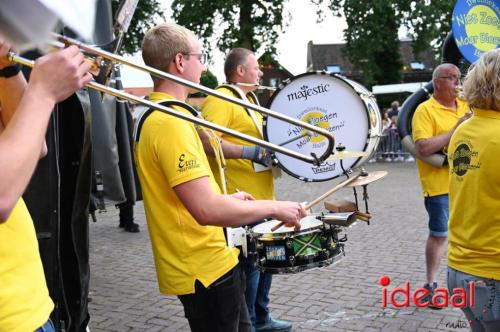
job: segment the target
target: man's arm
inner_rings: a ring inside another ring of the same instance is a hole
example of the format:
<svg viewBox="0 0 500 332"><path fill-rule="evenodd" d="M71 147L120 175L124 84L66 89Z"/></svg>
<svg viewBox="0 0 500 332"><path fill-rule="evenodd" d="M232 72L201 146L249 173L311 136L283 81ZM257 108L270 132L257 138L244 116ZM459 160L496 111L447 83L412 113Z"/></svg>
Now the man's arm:
<svg viewBox="0 0 500 332"><path fill-rule="evenodd" d="M23 95L0 136L0 222L4 222L9 216L16 203L24 191L30 179L38 161L49 118L55 103L64 100L92 79L88 72L90 65L76 46L70 46L69 48L46 55L36 60L29 82ZM7 100L7 104L16 102ZM13 91L13 96L17 93ZM5 101L1 102L5 106Z"/></svg>
<svg viewBox="0 0 500 332"><path fill-rule="evenodd" d="M8 124L14 113L23 95L27 85L27 83L21 71L18 74L9 78L0 78L0 101L1 105L0 116L0 120L4 127ZM0 41L0 69L15 65L15 64L9 61L5 56L10 50L10 45L4 42ZM44 139L41 147L40 158L44 157L47 153L47 147Z"/></svg>
<svg viewBox="0 0 500 332"><path fill-rule="evenodd" d="M430 156L432 154L436 152L441 151L444 147L448 145L452 135L454 131L454 129L440 135L429 138L423 139L418 139L415 143L417 149L420 155L424 157Z"/></svg>
<svg viewBox="0 0 500 332"><path fill-rule="evenodd" d="M306 215L306 211L299 203L295 202L252 200L242 200L232 196L216 194L212 189L208 177L201 177L176 186L174 190L179 198L187 209L199 224L204 225L211 225L231 227L236 227L244 225L267 218L274 218L298 227L299 221Z"/></svg>
<svg viewBox="0 0 500 332"><path fill-rule="evenodd" d="M422 139L418 139L415 143L417 149L420 154L425 157L429 156L434 153L440 151L449 144L451 138L457 127L464 121L471 117L472 113L468 113L460 118L452 129L449 131L440 135L429 138Z"/></svg>

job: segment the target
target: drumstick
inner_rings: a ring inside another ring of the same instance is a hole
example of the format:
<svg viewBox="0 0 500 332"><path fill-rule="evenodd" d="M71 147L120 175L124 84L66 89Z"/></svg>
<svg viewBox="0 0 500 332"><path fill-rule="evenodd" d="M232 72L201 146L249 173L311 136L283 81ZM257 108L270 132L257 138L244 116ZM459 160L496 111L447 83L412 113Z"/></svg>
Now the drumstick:
<svg viewBox="0 0 500 332"><path fill-rule="evenodd" d="M347 185L352 182L360 176L360 174L357 175L352 177L340 183L336 186L323 194L314 200L309 203L303 208L307 210L318 204L320 202L335 192L341 189ZM273 232L285 224L285 222L281 222L275 226L271 228L271 232Z"/></svg>

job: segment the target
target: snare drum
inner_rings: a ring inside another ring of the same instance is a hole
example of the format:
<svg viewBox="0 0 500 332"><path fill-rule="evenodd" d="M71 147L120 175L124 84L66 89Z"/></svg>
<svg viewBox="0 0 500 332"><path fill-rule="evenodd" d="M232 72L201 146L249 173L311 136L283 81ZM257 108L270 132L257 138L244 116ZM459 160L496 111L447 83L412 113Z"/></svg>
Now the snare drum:
<svg viewBox="0 0 500 332"><path fill-rule="evenodd" d="M342 159L342 166L347 170L360 166L370 159L377 148L381 133L381 116L375 98L369 91L359 84L339 75L322 72L320 73L306 73L292 78L281 86L272 97L268 106L274 111L279 112L327 130L335 137L336 145L341 144L349 151L359 151L368 152L367 157ZM318 156L323 154L327 146L328 141L325 137L314 133L309 133L300 127L272 117L267 117L263 125L265 139L270 142L307 155L314 153ZM326 161L318 166L279 153L275 153L275 159L280 167L289 174L304 181L326 181L340 176L343 172L339 160Z"/></svg>
<svg viewBox="0 0 500 332"><path fill-rule="evenodd" d="M277 220L268 221L251 228L251 236L256 243L257 261L257 265L261 271L274 274L294 273L316 267L321 267L329 265L340 258L343 253L343 244L339 243L337 234L338 230L326 225L315 216L311 215L306 217L301 220L301 230L296 232L293 228L282 226L274 232L270 230L280 222Z"/></svg>

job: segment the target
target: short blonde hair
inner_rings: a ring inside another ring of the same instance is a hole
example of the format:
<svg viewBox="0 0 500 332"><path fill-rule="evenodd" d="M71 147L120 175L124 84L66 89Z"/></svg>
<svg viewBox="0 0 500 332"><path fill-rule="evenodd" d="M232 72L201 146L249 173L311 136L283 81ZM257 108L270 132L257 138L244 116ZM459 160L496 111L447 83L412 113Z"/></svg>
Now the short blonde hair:
<svg viewBox="0 0 500 332"><path fill-rule="evenodd" d="M463 90L465 98L471 107L483 108L500 112L500 49L493 49L483 54L469 69L463 85Z"/></svg>
<svg viewBox="0 0 500 332"><path fill-rule="evenodd" d="M145 64L159 70L166 71L169 63L173 61L177 53L190 53L191 42L195 36L193 32L175 23L163 23L152 28L147 32L143 40L142 47L142 56Z"/></svg>

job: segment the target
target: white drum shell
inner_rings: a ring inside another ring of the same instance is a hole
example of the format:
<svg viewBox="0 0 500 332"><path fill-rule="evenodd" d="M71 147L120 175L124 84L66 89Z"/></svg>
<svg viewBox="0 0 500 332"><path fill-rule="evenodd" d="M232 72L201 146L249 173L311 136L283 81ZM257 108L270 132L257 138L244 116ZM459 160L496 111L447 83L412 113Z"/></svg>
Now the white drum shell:
<svg viewBox="0 0 500 332"><path fill-rule="evenodd" d="M381 115L373 95L360 84L339 75L322 72L320 73L306 73L293 78L278 90L273 96L268 107L273 110L326 129L333 134L337 146L341 144L349 151L363 151L369 154L363 158L351 158L342 160L342 166L347 170L360 166L370 159L377 148L381 133ZM276 152L275 156L280 167L291 175L305 181L326 181L340 176L343 172L339 160L325 161L320 167ZM306 133L302 128L269 116L265 121L264 132L267 141L279 145ZM326 138L315 134L291 142L283 146L307 155L314 153L318 156L323 154L327 146Z"/></svg>

